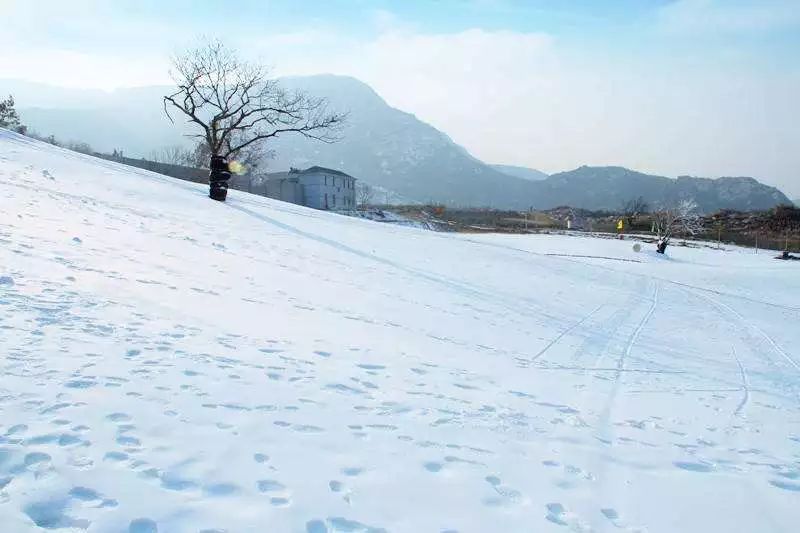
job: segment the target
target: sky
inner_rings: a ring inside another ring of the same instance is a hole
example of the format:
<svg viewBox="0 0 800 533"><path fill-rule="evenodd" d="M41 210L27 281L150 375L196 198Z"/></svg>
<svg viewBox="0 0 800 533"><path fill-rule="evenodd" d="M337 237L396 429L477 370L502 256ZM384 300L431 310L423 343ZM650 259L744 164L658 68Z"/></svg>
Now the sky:
<svg viewBox="0 0 800 533"><path fill-rule="evenodd" d="M732 176L750 175L800 198L800 0L303 0L239 0L235 2L192 0L0 0L0 76L68 87L110 89L168 83L169 57L204 36L221 38L247 58L269 64L276 75L347 74L367 82L392 105L412 113L440 129L483 161L533 167L550 173L586 165L620 165L661 175Z"/></svg>

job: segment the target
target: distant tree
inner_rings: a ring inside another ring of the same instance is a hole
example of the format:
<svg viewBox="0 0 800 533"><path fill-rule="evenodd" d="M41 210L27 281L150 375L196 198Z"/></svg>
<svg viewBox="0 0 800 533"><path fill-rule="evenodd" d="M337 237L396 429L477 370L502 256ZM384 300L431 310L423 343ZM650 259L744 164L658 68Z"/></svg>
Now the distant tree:
<svg viewBox="0 0 800 533"><path fill-rule="evenodd" d="M41 140L55 146L61 146L61 143L57 140L53 134L51 134L47 136L41 139Z"/></svg>
<svg viewBox="0 0 800 533"><path fill-rule="evenodd" d="M0 127L10 129L18 132L24 134L27 132L27 127L21 124L19 116L15 108L15 103L13 98L10 94L6 100L0 100Z"/></svg>
<svg viewBox="0 0 800 533"><path fill-rule="evenodd" d="M658 210L653 214L654 228L658 238L657 245L657 253L664 253L672 237L677 234L693 236L699 233L703 230L702 220L700 216L697 212L697 204L692 200L683 200L676 205L671 207Z"/></svg>
<svg viewBox="0 0 800 533"><path fill-rule="evenodd" d="M346 118L345 114L328 112L326 100L309 96L302 92L287 92L275 79L271 79L269 70L261 65L242 61L233 50L228 49L219 41L211 40L174 58L171 75L178 89L173 93L164 97L164 110L171 121L170 109L178 109L199 132L190 136L199 139L206 144L209 156L234 157L250 147L261 145L266 141L284 134L294 133L325 142L335 142L337 131Z"/></svg>
<svg viewBox="0 0 800 533"><path fill-rule="evenodd" d="M375 192L369 184L363 183L357 187L357 200L358 204L362 209L366 209L374 200Z"/></svg>
<svg viewBox="0 0 800 533"><path fill-rule="evenodd" d="M274 151L269 150L265 150L263 146L256 144L252 144L241 150L234 156L236 161L243 170L243 173L251 174L255 174L259 167L263 166L264 160L274 157ZM211 157L211 153L206 140L199 140L191 152L189 160L189 165L199 168L207 168Z"/></svg>
<svg viewBox="0 0 800 533"><path fill-rule="evenodd" d="M151 151L148 157L151 161L161 163L185 166L193 166L193 162L194 156L192 151L180 145L172 145Z"/></svg>
<svg viewBox="0 0 800 533"><path fill-rule="evenodd" d="M70 141L64 147L68 149L77 152L85 154L91 155L95 152L89 144L84 142L80 142Z"/></svg>
<svg viewBox="0 0 800 533"><path fill-rule="evenodd" d="M649 212L649 205L641 195L640 197L630 199L623 203L622 208L622 214L628 225L632 224L642 215Z"/></svg>
<svg viewBox="0 0 800 533"><path fill-rule="evenodd" d="M205 140L201 140L196 143L191 155L191 166L198 168L209 168L211 153L207 143Z"/></svg>

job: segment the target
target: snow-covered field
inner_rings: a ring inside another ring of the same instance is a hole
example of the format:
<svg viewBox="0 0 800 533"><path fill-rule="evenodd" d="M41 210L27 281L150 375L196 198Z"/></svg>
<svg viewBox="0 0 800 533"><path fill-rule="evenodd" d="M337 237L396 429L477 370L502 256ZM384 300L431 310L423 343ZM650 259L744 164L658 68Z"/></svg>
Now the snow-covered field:
<svg viewBox="0 0 800 533"><path fill-rule="evenodd" d="M630 531L671 532L798 531L800 506L800 266L748 251L669 248L669 259L632 251L630 242L563 236L452 235L380 224L310 210L232 191L225 205L207 199L206 188L68 152L0 130L0 531L13 533L49 529L104 532L290 531L507 532Z"/></svg>

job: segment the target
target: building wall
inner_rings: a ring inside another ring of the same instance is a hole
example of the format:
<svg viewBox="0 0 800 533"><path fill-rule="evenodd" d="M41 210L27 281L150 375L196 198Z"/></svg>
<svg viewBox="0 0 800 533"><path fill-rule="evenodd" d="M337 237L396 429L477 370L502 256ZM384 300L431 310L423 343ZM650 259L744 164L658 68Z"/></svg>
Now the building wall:
<svg viewBox="0 0 800 533"><path fill-rule="evenodd" d="M305 205L318 209L345 210L356 208L355 191L355 179L351 177L321 172L299 174L298 179L303 184L305 191Z"/></svg>
<svg viewBox="0 0 800 533"><path fill-rule="evenodd" d="M286 178L282 179L269 179L266 186L267 190L266 195L271 198L293 203L300 205L306 205L306 202L303 185L295 178Z"/></svg>
<svg viewBox="0 0 800 533"><path fill-rule="evenodd" d="M209 170L165 163L161 163L143 159L137 159L100 153L95 153L92 155L106 160L118 162L126 165L147 170L186 181L190 181L198 183L208 183Z"/></svg>

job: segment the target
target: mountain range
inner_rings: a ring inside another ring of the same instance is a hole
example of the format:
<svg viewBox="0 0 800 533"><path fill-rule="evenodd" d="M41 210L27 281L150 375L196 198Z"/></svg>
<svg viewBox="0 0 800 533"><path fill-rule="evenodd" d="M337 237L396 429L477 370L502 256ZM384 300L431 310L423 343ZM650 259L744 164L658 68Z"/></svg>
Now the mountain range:
<svg viewBox="0 0 800 533"><path fill-rule="evenodd" d="M500 164L489 165L496 170L505 174L533 181L540 181L547 178L549 175L539 170L526 167Z"/></svg>
<svg viewBox="0 0 800 533"><path fill-rule="evenodd" d="M267 171L318 165L336 168L400 197L419 202L434 202L462 206L483 206L508 209L547 208L566 205L588 209L617 209L628 199L641 196L652 205L668 204L687 197L693 198L704 213L723 208L746 210L763 209L791 201L782 193L747 176L710 179L684 176L677 179L645 174L620 167L584 167L550 176L534 169L505 165L489 165L474 157L445 134L411 114L391 107L369 86L351 77L327 75L282 78L284 86L326 98L331 108L350 113L338 143L327 144L297 136L278 137L268 147L276 156L267 163ZM190 143L185 137L188 128L178 116L174 125L164 115L161 98L170 88L156 86L119 90L112 92L71 90L9 80L0 80L0 94L10 93L16 95L22 120L34 131L61 139L87 142L98 151L122 150L129 156L140 157L165 146Z"/></svg>

